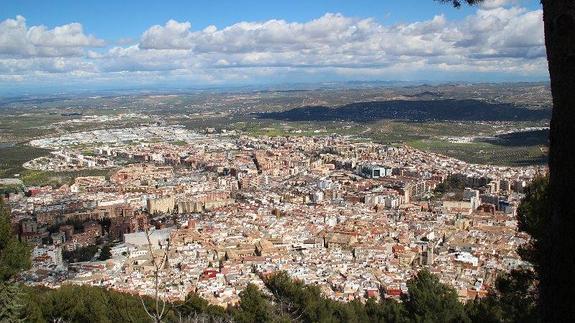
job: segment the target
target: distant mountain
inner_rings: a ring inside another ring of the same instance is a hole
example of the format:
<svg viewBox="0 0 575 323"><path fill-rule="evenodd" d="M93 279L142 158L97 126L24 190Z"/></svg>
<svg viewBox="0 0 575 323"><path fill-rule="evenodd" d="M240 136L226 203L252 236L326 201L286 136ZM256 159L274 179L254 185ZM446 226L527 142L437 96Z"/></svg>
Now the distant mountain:
<svg viewBox="0 0 575 323"><path fill-rule="evenodd" d="M410 95L404 95L408 97L419 98L430 97L437 98L441 98L442 95L439 93L437 93L429 91L426 91L422 92Z"/></svg>
<svg viewBox="0 0 575 323"><path fill-rule="evenodd" d="M511 104L492 103L476 100L459 100L447 99L445 100L401 100L354 103L334 108L323 106L312 106L296 108L280 112L257 113L258 118L291 121L344 121L367 122L385 119L393 120L426 121L440 120L445 121L532 121L550 119L552 110L536 110L521 108Z"/></svg>

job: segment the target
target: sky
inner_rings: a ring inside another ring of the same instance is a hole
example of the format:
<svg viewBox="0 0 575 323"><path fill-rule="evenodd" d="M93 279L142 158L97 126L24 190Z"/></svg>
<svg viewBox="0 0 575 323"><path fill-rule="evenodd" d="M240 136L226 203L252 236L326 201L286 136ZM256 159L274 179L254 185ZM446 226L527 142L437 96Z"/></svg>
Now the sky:
<svg viewBox="0 0 575 323"><path fill-rule="evenodd" d="M45 90L176 87L181 88L215 86L259 85L310 82L377 81L457 81L480 82L521 81L546 81L548 76L543 39L542 13L538 0L486 0L483 5L456 9L432 0L292 0L288 1L218 0L173 1L125 0L73 1L67 0L35 1L21 0L4 2L0 14L0 94L31 92Z"/></svg>

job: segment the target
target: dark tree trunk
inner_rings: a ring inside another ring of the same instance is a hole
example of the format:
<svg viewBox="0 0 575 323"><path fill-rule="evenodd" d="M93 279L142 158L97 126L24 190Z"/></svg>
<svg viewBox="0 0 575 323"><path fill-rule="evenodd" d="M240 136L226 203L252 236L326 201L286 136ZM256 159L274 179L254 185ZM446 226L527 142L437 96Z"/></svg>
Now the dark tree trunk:
<svg viewBox="0 0 575 323"><path fill-rule="evenodd" d="M541 302L542 318L544 322L562 322L575 320L575 170L575 0L542 0L544 16L545 40L549 66L553 106L550 135L550 147L549 166L550 170L551 218L547 238L541 270Z"/></svg>

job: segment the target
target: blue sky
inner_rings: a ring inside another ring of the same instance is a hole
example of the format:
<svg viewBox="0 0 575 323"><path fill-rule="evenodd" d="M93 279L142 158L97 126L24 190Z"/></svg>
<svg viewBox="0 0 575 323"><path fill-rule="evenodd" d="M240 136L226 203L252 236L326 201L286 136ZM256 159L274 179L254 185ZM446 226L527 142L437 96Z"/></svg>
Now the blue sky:
<svg viewBox="0 0 575 323"><path fill-rule="evenodd" d="M321 16L327 12L337 12L347 16L366 17L373 17L382 22L387 22L391 24L424 20L443 13L450 18L460 18L473 12L472 8L464 7L458 10L449 9L444 5L432 1L420 0L357 1L339 0L243 1L232 0L216 1L195 0L191 1L152 1L148 0L102 1L44 1L12 1L3 3L2 18L12 18L18 15L25 16L30 25L45 25L52 27L78 21L83 24L86 31L108 40L113 40L128 37L136 38L151 25L164 24L167 20L190 21L195 28L201 29L209 25L214 25L221 28L242 21L263 21L271 19L284 19L289 21L304 22Z"/></svg>
<svg viewBox="0 0 575 323"><path fill-rule="evenodd" d="M466 81L543 80L547 79L542 39L541 10L537 0L490 0L482 7L455 9L431 0L373 1L362 0L228 1L67 1L11 1L3 3L0 15L0 86L5 85L9 90L52 85L93 87L127 85L181 84L182 86L252 84L310 81L378 80L462 80Z"/></svg>

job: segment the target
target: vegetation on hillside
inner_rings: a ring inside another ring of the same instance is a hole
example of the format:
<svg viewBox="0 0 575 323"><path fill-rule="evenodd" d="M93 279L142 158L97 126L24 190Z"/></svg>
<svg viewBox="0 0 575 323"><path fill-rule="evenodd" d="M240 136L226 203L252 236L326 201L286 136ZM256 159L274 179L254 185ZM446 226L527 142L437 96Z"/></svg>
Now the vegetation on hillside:
<svg viewBox="0 0 575 323"><path fill-rule="evenodd" d="M361 102L349 104L337 108L321 106L302 107L279 112L256 113L259 118L289 121L333 121L342 120L360 122L371 122L384 119L389 120L434 121L440 120L447 121L532 121L550 119L550 110L533 110L516 107L510 104L502 103L489 103L477 100L459 100L443 99L441 100L427 100L415 101L401 100L370 102Z"/></svg>

